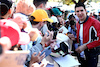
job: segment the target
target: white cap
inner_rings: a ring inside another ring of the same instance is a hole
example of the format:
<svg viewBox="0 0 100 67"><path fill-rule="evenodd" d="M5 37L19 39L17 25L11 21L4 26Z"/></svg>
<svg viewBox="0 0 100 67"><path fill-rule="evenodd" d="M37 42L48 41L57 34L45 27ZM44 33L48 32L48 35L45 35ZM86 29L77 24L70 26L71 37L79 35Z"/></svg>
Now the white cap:
<svg viewBox="0 0 100 67"><path fill-rule="evenodd" d="M57 17L53 16L51 18L53 21L53 23L57 23L55 22L59 23Z"/></svg>
<svg viewBox="0 0 100 67"><path fill-rule="evenodd" d="M66 20L64 21L67 22L70 20L68 19Z"/></svg>

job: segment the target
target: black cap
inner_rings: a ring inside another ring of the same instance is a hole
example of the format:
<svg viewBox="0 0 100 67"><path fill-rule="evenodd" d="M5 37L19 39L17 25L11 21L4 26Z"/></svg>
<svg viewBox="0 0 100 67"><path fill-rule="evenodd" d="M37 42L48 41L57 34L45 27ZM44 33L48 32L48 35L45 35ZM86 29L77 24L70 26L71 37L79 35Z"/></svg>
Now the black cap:
<svg viewBox="0 0 100 67"><path fill-rule="evenodd" d="M6 0L0 0L0 7L1 11L0 9L0 15L3 16L6 14L11 7L12 5L12 1Z"/></svg>

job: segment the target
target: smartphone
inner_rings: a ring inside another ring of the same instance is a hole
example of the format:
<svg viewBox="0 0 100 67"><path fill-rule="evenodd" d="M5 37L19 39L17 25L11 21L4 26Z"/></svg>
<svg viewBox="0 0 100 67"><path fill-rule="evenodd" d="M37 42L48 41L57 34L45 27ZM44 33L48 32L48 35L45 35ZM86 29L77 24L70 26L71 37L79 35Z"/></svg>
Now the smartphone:
<svg viewBox="0 0 100 67"><path fill-rule="evenodd" d="M45 57L46 57L51 54L51 49L49 45L48 47L47 47L41 52L40 56L44 53L45 53Z"/></svg>
<svg viewBox="0 0 100 67"><path fill-rule="evenodd" d="M53 38L54 39L56 39L57 33L57 31L54 31Z"/></svg>

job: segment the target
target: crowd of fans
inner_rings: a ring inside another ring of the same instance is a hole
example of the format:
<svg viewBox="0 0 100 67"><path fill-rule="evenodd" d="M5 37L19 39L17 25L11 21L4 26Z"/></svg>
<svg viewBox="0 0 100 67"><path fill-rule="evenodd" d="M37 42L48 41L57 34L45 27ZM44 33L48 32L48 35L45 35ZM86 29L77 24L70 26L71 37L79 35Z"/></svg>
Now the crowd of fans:
<svg viewBox="0 0 100 67"><path fill-rule="evenodd" d="M83 59L84 53L80 53L80 54L76 52L79 45L76 40L77 38L77 31L76 24L80 19L81 18L77 18L76 19L77 15L72 14L66 19L64 19L66 14L66 11L62 11L58 8L57 7L45 8L46 4L48 0L34 0L32 4L26 2L26 0L18 0L17 4L9 0L0 0L0 50L2 57L6 50L15 50L15 47L17 47L17 50L30 50L30 52L27 57L25 62L24 67L30 67L35 66L32 64L39 63L45 58L45 53L44 53L41 55L40 55L42 50L43 50L49 46L51 47L51 51L54 52L55 52L55 49L54 49L57 44L57 34L62 33L64 35L68 36L68 40L72 41L73 42L69 43L68 44L73 47L70 47L70 50L73 51L75 52L71 54L77 56L80 63L83 63L80 61L80 57L82 57ZM99 20L100 20L99 15L98 16L94 14L93 16L91 12L90 18L91 17L95 18ZM64 30L65 29L59 29L63 27L69 32L65 33ZM43 64L38 64L38 66L43 67ZM74 8L80 7L79 5L75 5L77 6ZM92 46L90 49L93 48ZM82 7L84 6L82 5L81 5ZM83 51L85 48L82 50ZM74 50L77 49L76 51ZM67 50L66 48L65 50Z"/></svg>

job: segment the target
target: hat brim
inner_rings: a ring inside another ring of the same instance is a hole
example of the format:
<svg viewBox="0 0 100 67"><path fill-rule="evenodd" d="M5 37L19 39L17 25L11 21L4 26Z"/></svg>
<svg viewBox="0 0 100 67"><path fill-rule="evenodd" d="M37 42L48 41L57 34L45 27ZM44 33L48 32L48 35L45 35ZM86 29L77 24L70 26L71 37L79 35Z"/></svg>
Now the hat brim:
<svg viewBox="0 0 100 67"><path fill-rule="evenodd" d="M45 21L47 21L53 23L53 20L49 18Z"/></svg>

